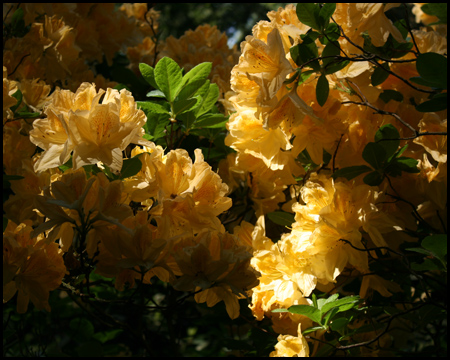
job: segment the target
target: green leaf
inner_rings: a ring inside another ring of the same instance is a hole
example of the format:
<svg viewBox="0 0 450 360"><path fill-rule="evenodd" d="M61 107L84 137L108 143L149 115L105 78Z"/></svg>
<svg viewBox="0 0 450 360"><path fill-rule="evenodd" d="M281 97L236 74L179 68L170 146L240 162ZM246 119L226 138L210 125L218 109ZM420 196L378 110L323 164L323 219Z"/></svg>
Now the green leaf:
<svg viewBox="0 0 450 360"><path fill-rule="evenodd" d="M194 125L194 128L221 128L225 129L225 125L228 121L228 117L226 117L222 114L206 114L201 117L197 119Z"/></svg>
<svg viewBox="0 0 450 360"><path fill-rule="evenodd" d="M218 99L219 95L220 92L217 84L213 83L212 82L209 86L208 92L203 98L198 109L196 111L196 116L198 117L207 112L215 105Z"/></svg>
<svg viewBox="0 0 450 360"><path fill-rule="evenodd" d="M166 103L158 103L147 101L143 102L140 101L136 102L137 106L145 112L148 117L148 113L168 114L170 113L168 109L163 105Z"/></svg>
<svg viewBox="0 0 450 360"><path fill-rule="evenodd" d="M390 75L388 71L390 68L388 63L384 63L380 65L382 66L377 66L373 73L371 77L371 83L374 87L375 86L382 84L389 76Z"/></svg>
<svg viewBox="0 0 450 360"><path fill-rule="evenodd" d="M196 95L198 95L202 97L208 92L209 88L209 80L199 79L200 80L195 80L190 82L183 87L179 92L177 96L177 100L181 100L188 99L195 96Z"/></svg>
<svg viewBox="0 0 450 360"><path fill-rule="evenodd" d="M94 334L93 338L97 340L102 344L106 342L114 339L120 334L123 332L123 329L116 329L114 330L105 331L101 332L98 332Z"/></svg>
<svg viewBox="0 0 450 360"><path fill-rule="evenodd" d="M172 103L174 101L179 89L180 89L182 80L182 71L178 64L173 60L167 57L163 57L157 64L154 71L155 81L159 89L165 94L168 101Z"/></svg>
<svg viewBox="0 0 450 360"><path fill-rule="evenodd" d="M340 169L336 171L335 171L332 176L334 180L340 177L344 177L348 180L350 180L362 174L372 170L371 168L365 165L361 165L359 166L353 166Z"/></svg>
<svg viewBox="0 0 450 360"><path fill-rule="evenodd" d="M158 87L155 81L154 72L154 68L144 63L140 63L139 66L140 71L145 81L149 84L154 88L157 89Z"/></svg>
<svg viewBox="0 0 450 360"><path fill-rule="evenodd" d="M430 259L426 258L422 263L414 263L416 262L411 263L411 268L416 271L426 271L439 270L443 268L441 264L434 259Z"/></svg>
<svg viewBox="0 0 450 360"><path fill-rule="evenodd" d="M377 186L381 184L385 176L377 171L373 171L364 177L363 182L371 186Z"/></svg>
<svg viewBox="0 0 450 360"><path fill-rule="evenodd" d="M338 295L340 294L336 293L327 298L323 298L318 300L317 302L317 306L316 306L320 311L324 305L328 303L333 302L340 296Z"/></svg>
<svg viewBox="0 0 450 360"><path fill-rule="evenodd" d="M445 110L447 109L447 93L442 93L436 95L430 99L416 106L416 110L420 112L435 112Z"/></svg>
<svg viewBox="0 0 450 360"><path fill-rule="evenodd" d="M308 70L306 71L302 71L304 72L300 73L298 83L299 85L306 81L308 79L309 79L312 74L316 72L313 70Z"/></svg>
<svg viewBox="0 0 450 360"><path fill-rule="evenodd" d="M15 93L11 95L13 97L17 99L17 101L16 105L13 106L9 109L14 113L15 113L17 109L21 106L23 98L22 92L18 89Z"/></svg>
<svg viewBox="0 0 450 360"><path fill-rule="evenodd" d="M322 39L326 40L325 46L327 42L328 44L328 39L329 39L332 41L338 40L340 36L340 32L339 28L337 24L333 22L329 23L324 33L325 33L328 38L322 38Z"/></svg>
<svg viewBox="0 0 450 360"><path fill-rule="evenodd" d="M291 213L289 213L282 211L276 211L272 212L267 214L267 215L270 220L276 224L283 226L290 227L295 221L295 215Z"/></svg>
<svg viewBox="0 0 450 360"><path fill-rule="evenodd" d="M433 87L444 89L447 89L447 59L445 56L432 52L424 53L419 55L416 62L417 71L422 78L429 83L434 84Z"/></svg>
<svg viewBox="0 0 450 360"><path fill-rule="evenodd" d="M303 331L302 332L303 335L306 335L310 333L314 332L318 330L324 330L324 327L322 326L315 326L308 328Z"/></svg>
<svg viewBox="0 0 450 360"><path fill-rule="evenodd" d="M445 255L447 255L447 235L445 234L435 234L437 235L432 235L427 237L422 240L421 245L421 246L430 251L437 257L443 259L444 259Z"/></svg>
<svg viewBox="0 0 450 360"><path fill-rule="evenodd" d="M400 137L399 133L395 127L391 124L386 124L381 127L375 134L375 142L380 145L385 149L386 153L386 157L389 158L394 155L398 148L400 143ZM391 138L393 140L387 140Z"/></svg>
<svg viewBox="0 0 450 360"><path fill-rule="evenodd" d="M307 66L311 67L316 71L320 71L320 64L318 60L313 60L315 61L310 62L309 61L314 59L318 57L318 49L314 39L316 32L312 32L301 36L303 41L303 42L297 45L297 50L294 54L297 60L296 63L300 66L307 62L309 62Z"/></svg>
<svg viewBox="0 0 450 360"><path fill-rule="evenodd" d="M421 6L421 10L426 14L438 17L440 20L439 24L440 23L447 23L447 3L428 3Z"/></svg>
<svg viewBox="0 0 450 360"><path fill-rule="evenodd" d="M193 126L197 118L194 110L190 110L181 114L177 117L177 120L179 120L182 122L185 129L185 131L189 131Z"/></svg>
<svg viewBox="0 0 450 360"><path fill-rule="evenodd" d="M161 98L165 98L165 94L162 91L158 90L153 90L149 92L145 95L148 97L154 97Z"/></svg>
<svg viewBox="0 0 450 360"><path fill-rule="evenodd" d="M395 90L385 90L378 96L386 103L387 103L391 100L402 102L403 100L403 94Z"/></svg>
<svg viewBox="0 0 450 360"><path fill-rule="evenodd" d="M325 69L325 74L327 75L332 74L336 72L341 70L349 64L351 62L348 60L340 60L339 62L333 63L328 64Z"/></svg>
<svg viewBox="0 0 450 360"><path fill-rule="evenodd" d="M270 312L277 313L281 313L290 312L288 311L290 310L281 308L279 309L275 309Z"/></svg>
<svg viewBox="0 0 450 360"><path fill-rule="evenodd" d="M192 98L176 101L173 104L173 110L174 114L172 114L176 117L177 115L190 110L195 106L200 99L199 97L195 97L193 98Z"/></svg>
<svg viewBox="0 0 450 360"><path fill-rule="evenodd" d="M205 62L199 64L193 68L186 74L183 77L182 86L183 86L193 81L202 80L206 80L208 77L211 71L212 67L212 63L210 62Z"/></svg>
<svg viewBox="0 0 450 360"><path fill-rule="evenodd" d="M71 329L73 336L80 340L89 339L93 336L94 332L94 327L92 323L88 320L84 318L80 317L79 317L72 319L69 324L69 328Z"/></svg>
<svg viewBox="0 0 450 360"><path fill-rule="evenodd" d="M332 309L337 307L344 309L341 311L345 311L348 310L348 305L353 305L350 307L356 307L357 305L360 301L360 297L358 296L348 296L337 300L328 302L322 306L321 310L321 314L325 314L326 313Z"/></svg>
<svg viewBox="0 0 450 360"><path fill-rule="evenodd" d="M335 11L336 7L336 3L325 3L322 7L319 12L318 19L319 17L319 24L321 28L320 31L324 28L326 28L329 23L331 17Z"/></svg>
<svg viewBox="0 0 450 360"><path fill-rule="evenodd" d="M120 177L118 177L122 180L129 177L136 175L141 169L142 167L142 163L139 159L139 155L138 155L134 157L133 158L124 160L123 163L122 168L120 172Z"/></svg>
<svg viewBox="0 0 450 360"><path fill-rule="evenodd" d="M345 328L350 322L350 319L349 319L345 317L341 317L339 318L333 319L330 324L330 327L332 331L338 331Z"/></svg>
<svg viewBox="0 0 450 360"><path fill-rule="evenodd" d="M306 316L315 322L321 324L321 314L320 310L314 307L307 305L294 305L288 308L289 312Z"/></svg>
<svg viewBox="0 0 450 360"><path fill-rule="evenodd" d="M399 168L401 170L405 172L412 173L418 173L421 171L417 168L418 162L416 159L405 157L397 157L399 158L395 158L390 162L390 166L395 166Z"/></svg>
<svg viewBox="0 0 450 360"><path fill-rule="evenodd" d="M325 47L322 53L322 57L335 56L339 56L340 54L340 46L338 42L336 41L332 41L334 42L329 42ZM327 67L327 65L335 61L337 59L333 58L325 58L321 61L323 62L323 67Z"/></svg>
<svg viewBox="0 0 450 360"><path fill-rule="evenodd" d="M39 112L29 112L26 111L22 112L18 112L14 115L18 118L27 119L36 118L40 116L42 114Z"/></svg>
<svg viewBox="0 0 450 360"><path fill-rule="evenodd" d="M368 163L375 169L381 169L383 166L384 161L387 159L387 155L386 151L383 146L378 143L370 142L369 142L364 149L362 155L363 159Z"/></svg>
<svg viewBox="0 0 450 360"><path fill-rule="evenodd" d="M165 127L169 124L170 120L170 115L166 113L165 114L153 113L148 113L147 116L147 121L144 127L146 134L151 136L151 140L156 140L165 136Z"/></svg>
<svg viewBox="0 0 450 360"><path fill-rule="evenodd" d="M316 97L319 105L322 106L326 103L329 93L329 83L326 77L326 75L322 74L319 78L317 83L316 92Z"/></svg>
<svg viewBox="0 0 450 360"><path fill-rule="evenodd" d="M320 26L320 20L319 16L320 12L320 7L318 4L310 3L298 3L296 7L296 11L299 21L306 25L311 27L316 30L322 30Z"/></svg>

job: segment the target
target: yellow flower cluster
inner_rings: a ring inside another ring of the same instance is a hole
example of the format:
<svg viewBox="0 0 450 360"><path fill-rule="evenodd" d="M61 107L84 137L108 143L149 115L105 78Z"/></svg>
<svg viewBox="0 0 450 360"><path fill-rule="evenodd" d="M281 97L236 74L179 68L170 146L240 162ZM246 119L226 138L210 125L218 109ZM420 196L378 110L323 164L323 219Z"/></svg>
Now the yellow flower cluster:
<svg viewBox="0 0 450 360"><path fill-rule="evenodd" d="M392 116L378 115L360 103L363 98L380 109L395 113L422 132L447 132L446 111L420 114L413 106L426 100L428 95L409 86L392 74L380 85L374 86L369 82L375 68L367 61L350 62L344 69L326 76L330 86L328 99L322 107L316 101L317 76L312 75L298 86L284 85L285 81L291 78L298 67L291 57L290 48L299 43L310 27L299 22L294 4L268 13L269 21L261 21L254 26L253 33L242 42L239 63L232 69L231 86L235 94L229 98L235 109L227 125L229 132L225 143L237 151L222 162L220 172L232 189L244 184L249 187L256 214L261 215L277 210L280 202L285 202L286 189L290 186L293 199L283 205L283 210L295 212L295 220L290 233L282 235L281 240L261 248L255 248L251 263L261 274L260 283L253 291L252 311L259 321L265 316L272 318L275 328L285 334L279 340L274 356L306 355L308 348L297 327L309 320L282 314L272 314L270 310L308 303L306 298L316 287L325 291L331 291L338 276L346 269L360 275L369 273L367 252L356 250L363 247L362 239L373 247L396 246L409 238L398 231L411 224L410 211L404 203L393 204L386 194L393 190L386 181L378 187L365 185L360 177L349 182L341 178L334 182L331 170L364 164L362 151L382 125L392 123L406 139L412 133ZM397 195L411 202L425 218L429 219L433 211L445 212L446 186L447 136L421 136L412 141L402 140L401 145L409 144L404 154L419 161L420 173L393 178L390 184ZM338 39L343 54L361 54L362 32L369 35L374 46L382 46L390 35L399 42L404 42L399 30L386 18L384 4L337 4L333 18L347 36ZM428 28L414 31L421 52L446 53L446 38ZM374 290L387 297L400 290L399 286L376 275L365 275L362 281L360 295L364 298ZM305 149L315 164L323 164L324 151L333 155L333 169L323 168L320 173L305 173L298 163L298 157ZM414 63L399 62L392 65L391 69L405 78L418 76ZM411 101L385 103L379 96L385 89L396 90ZM305 176L301 189L294 177ZM316 43L320 54L324 47L317 39ZM404 59L414 56L407 54Z"/></svg>
<svg viewBox="0 0 450 360"><path fill-rule="evenodd" d="M57 288L60 284L66 272L66 268L61 254L61 250L56 243L49 243L41 236L36 238L31 235L33 229L31 226L31 221L26 221L18 226L12 222L9 223L3 235L3 302L10 300L17 292L17 311L20 313L26 313L30 299L35 306L39 310L45 309L50 312L50 307L48 303L49 296L49 292Z"/></svg>
<svg viewBox="0 0 450 360"><path fill-rule="evenodd" d="M94 84L82 83L75 93L68 90L62 90L58 88L53 92L45 109L46 118L33 121L33 129L30 133L30 140L36 145L45 150L35 165L35 170L39 172L49 168L60 166L68 161L73 150L73 166L75 170L85 165L95 164L100 161L109 166L113 172L119 172L122 167L122 151L131 143L145 145L149 143L142 138L144 131L142 127L147 120L142 110L138 110L133 97L130 92L124 89L120 91L108 88L106 92L102 89L97 92Z"/></svg>
<svg viewBox="0 0 450 360"><path fill-rule="evenodd" d="M152 29L145 19L145 16L153 22L153 30L157 30L157 19L160 15L153 10L147 12L147 4L124 4L116 12L114 3L89 3L41 4L30 3L21 5L24 15L25 26L30 26L30 31L22 38L9 38L4 45L3 65L7 68L8 73L14 73L14 79L40 79L50 86L57 85L67 89L76 90L82 82L95 82L99 88L105 88L112 85L103 76L95 74L87 65L94 61L101 63L105 59L111 65L115 53L120 50L125 52L127 48L141 43L145 37L153 34ZM8 17L3 20L10 23L14 11L8 11ZM4 6L15 8L16 4L8 4Z"/></svg>

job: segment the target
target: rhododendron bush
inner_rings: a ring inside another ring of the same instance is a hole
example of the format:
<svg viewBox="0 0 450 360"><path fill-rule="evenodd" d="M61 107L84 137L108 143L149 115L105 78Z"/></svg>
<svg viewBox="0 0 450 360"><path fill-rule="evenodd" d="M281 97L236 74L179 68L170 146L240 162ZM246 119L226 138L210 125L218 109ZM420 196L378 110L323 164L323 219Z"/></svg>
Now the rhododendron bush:
<svg viewBox="0 0 450 360"><path fill-rule="evenodd" d="M214 26L202 25L178 38L161 39L158 34L159 12L142 4L3 4L3 260L4 356L31 355L46 356L132 356L191 355L214 356L380 356L446 353L447 219L447 41L446 4L414 4L411 19L406 4L356 3L292 4L267 13L268 20L258 21L239 48L227 46L228 37ZM386 14L395 8L402 16L394 20Z"/></svg>

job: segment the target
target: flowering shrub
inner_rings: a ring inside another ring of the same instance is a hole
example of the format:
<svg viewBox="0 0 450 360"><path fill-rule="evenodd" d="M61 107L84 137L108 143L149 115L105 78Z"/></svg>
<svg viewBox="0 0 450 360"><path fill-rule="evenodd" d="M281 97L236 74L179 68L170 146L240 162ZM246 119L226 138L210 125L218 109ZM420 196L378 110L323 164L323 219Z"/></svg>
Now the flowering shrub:
<svg viewBox="0 0 450 360"><path fill-rule="evenodd" d="M5 4L4 9L3 107L4 218L3 223L5 353L18 354L12 339L21 320L64 323L68 329L50 348L39 340L36 355L158 355L196 354L189 347L205 334L229 326L231 337L218 332L219 354L287 356L384 355L435 350L435 355L443 355L446 338L447 212L447 81L446 4L415 4L413 14L427 26L413 31L407 17L392 23L385 14L395 5L351 3L299 4L268 12L269 21L259 21L237 50L227 46L227 36L208 24L161 43L158 34L159 13L143 4ZM233 333L236 322L242 329ZM422 335L420 348L414 345Z"/></svg>

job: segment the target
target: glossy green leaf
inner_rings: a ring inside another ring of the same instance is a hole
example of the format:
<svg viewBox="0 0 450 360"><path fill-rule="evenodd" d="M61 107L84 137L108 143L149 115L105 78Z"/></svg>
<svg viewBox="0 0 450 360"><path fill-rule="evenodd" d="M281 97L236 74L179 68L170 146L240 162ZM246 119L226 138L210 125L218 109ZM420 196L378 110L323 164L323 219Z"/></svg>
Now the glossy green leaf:
<svg viewBox="0 0 450 360"><path fill-rule="evenodd" d="M393 90L387 89L389 90L385 90L378 96L386 103L387 103L391 100L402 102L404 97L403 98L403 94L395 90Z"/></svg>
<svg viewBox="0 0 450 360"><path fill-rule="evenodd" d="M205 114L205 115L199 118L195 121L194 128L221 128L225 129L225 125L228 121L228 117L226 117L222 114Z"/></svg>
<svg viewBox="0 0 450 360"><path fill-rule="evenodd" d="M326 103L329 93L329 83L326 77L326 75L322 74L319 78L317 83L316 90L316 95L317 101L320 106L322 106Z"/></svg>
<svg viewBox="0 0 450 360"><path fill-rule="evenodd" d="M299 76L298 84L302 84L304 82L309 79L312 74L316 72L313 70L306 70L308 71L303 71Z"/></svg>
<svg viewBox="0 0 450 360"><path fill-rule="evenodd" d="M338 331L344 328L350 323L350 319L349 319L345 317L339 317L341 318L334 319L331 321L330 326L331 330L336 331Z"/></svg>
<svg viewBox="0 0 450 360"><path fill-rule="evenodd" d="M419 173L421 170L417 168L418 162L416 159L405 157L399 157L394 159L393 159L390 164L391 166L395 166L399 168L401 170L405 172L412 173Z"/></svg>
<svg viewBox="0 0 450 360"><path fill-rule="evenodd" d="M321 28L320 31L324 28L326 28L329 23L331 17L335 11L336 7L336 3L325 3L320 10L318 16L319 24Z"/></svg>
<svg viewBox="0 0 450 360"><path fill-rule="evenodd" d="M418 56L416 63L417 70L422 78L426 81L434 85L432 86L438 88L447 89L447 59L445 56L432 52L427 53L423 53Z"/></svg>
<svg viewBox="0 0 450 360"><path fill-rule="evenodd" d="M327 298L318 299L317 302L317 306L316 306L320 311L324 305L328 303L333 302L337 299L338 299L339 295L338 293L332 295Z"/></svg>
<svg viewBox="0 0 450 360"><path fill-rule="evenodd" d="M334 172L332 176L334 180L335 179L342 177L347 178L345 179L350 180L362 174L373 170L369 167L365 165L360 165L358 166L353 166L340 169Z"/></svg>
<svg viewBox="0 0 450 360"><path fill-rule="evenodd" d="M154 74L154 68L144 63L140 63L139 66L140 71L145 81L149 84L154 88L157 89L158 87L155 81Z"/></svg>
<svg viewBox="0 0 450 360"><path fill-rule="evenodd" d="M208 77L211 71L212 67L212 63L210 62L204 62L197 65L193 68L186 74L183 77L182 82L182 86L184 86L188 83L199 80L206 80Z"/></svg>
<svg viewBox="0 0 450 360"><path fill-rule="evenodd" d="M17 100L17 103L11 107L10 106L10 110L14 113L15 113L17 109L21 106L23 98L23 95L19 88L18 90L11 95L13 97Z"/></svg>
<svg viewBox="0 0 450 360"><path fill-rule="evenodd" d="M292 225L295 221L295 215L291 213L289 213L282 211L275 211L273 212L267 214L267 215L270 220L276 224L288 227L292 226Z"/></svg>
<svg viewBox="0 0 450 360"><path fill-rule="evenodd" d="M289 312L306 316L315 322L321 324L321 311L318 309L312 306L306 305L294 305L288 308Z"/></svg>
<svg viewBox="0 0 450 360"><path fill-rule="evenodd" d="M165 94L162 91L158 90L153 90L149 92L145 95L148 97L154 97L161 98L165 98Z"/></svg>
<svg viewBox="0 0 450 360"><path fill-rule="evenodd" d="M320 11L320 7L318 4L310 3L298 3L296 7L296 11L298 18L300 22L316 30L321 30L320 23L319 15Z"/></svg>
<svg viewBox="0 0 450 360"><path fill-rule="evenodd" d="M386 151L383 146L378 143L370 142L369 142L364 149L362 155L363 159L368 163L375 169L381 169L385 160L387 159L387 155Z"/></svg>
<svg viewBox="0 0 450 360"><path fill-rule="evenodd" d="M332 41L338 40L340 36L340 32L339 28L337 24L333 22L332 22L330 23L329 23L324 33L326 34L326 37L322 38L325 39L328 43L328 39L330 39Z"/></svg>
<svg viewBox="0 0 450 360"><path fill-rule="evenodd" d="M157 64L155 67L154 72L155 81L158 86L158 89L162 91L166 96L167 100L170 102L174 101L180 87L181 87L182 75L182 71L178 64L173 60L167 57L163 57Z"/></svg>
<svg viewBox="0 0 450 360"><path fill-rule="evenodd" d="M218 99L220 91L216 83L210 83L208 91L206 95L205 95L200 103L199 107L196 111L196 116L198 117L207 112L211 110L211 109L216 103Z"/></svg>
<svg viewBox="0 0 450 360"><path fill-rule="evenodd" d="M340 60L340 61L333 63L328 64L325 69L325 74L327 75L332 74L336 72L341 70L347 66L350 62L349 60Z"/></svg>
<svg viewBox="0 0 450 360"><path fill-rule="evenodd" d="M416 106L416 110L420 112L435 112L445 110L447 109L447 93L442 93L436 95L432 98Z"/></svg>
<svg viewBox="0 0 450 360"><path fill-rule="evenodd" d="M173 104L173 109L174 115L176 118L176 116L192 109L197 103L201 98L199 97L196 97L192 98L175 101Z"/></svg>
<svg viewBox="0 0 450 360"><path fill-rule="evenodd" d="M327 302L327 303L322 306L321 310L320 310L322 314L324 314L332 309L337 307L339 308L346 309L342 311L344 311L348 310L348 305L351 305L351 307L356 307L360 300L360 296L348 296L343 298Z"/></svg>
<svg viewBox="0 0 450 360"><path fill-rule="evenodd" d="M120 179L125 179L132 176L136 175L141 169L142 167L142 163L139 159L139 155L136 156L130 159L127 159L123 160L123 163L122 168L120 172Z"/></svg>
<svg viewBox="0 0 450 360"><path fill-rule="evenodd" d="M329 64L336 61L336 59L334 58L327 58L330 56L339 56L340 54L340 46L338 42L336 41L332 41L334 42L329 42L325 47L322 53L322 57L324 57L325 58L321 61L323 62L323 66L325 67Z"/></svg>
<svg viewBox="0 0 450 360"><path fill-rule="evenodd" d="M179 100L183 100L188 99L195 96L196 95L203 97L204 94L206 94L209 88L209 80L201 79L197 79L199 80L194 80L185 85L179 92L176 99Z"/></svg>
<svg viewBox="0 0 450 360"><path fill-rule="evenodd" d="M389 158L396 153L400 143L400 136L398 130L391 124L386 124L381 127L375 134L375 142L379 145L383 147L386 152L386 157Z"/></svg>
<svg viewBox="0 0 450 360"><path fill-rule="evenodd" d="M388 71L390 68L388 63L384 63L380 65L382 66L377 66L374 71L371 77L371 83L374 87L375 86L382 84L389 76L390 75Z"/></svg>
<svg viewBox="0 0 450 360"><path fill-rule="evenodd" d="M446 234L435 234L437 235L433 235L429 236L422 240L421 245L421 246L430 251L437 257L444 259L444 256L447 255L447 243L448 239Z"/></svg>
<svg viewBox="0 0 450 360"><path fill-rule="evenodd" d="M421 10L426 14L438 17L440 21L437 23L442 23L446 24L447 22L447 3L427 3L421 6Z"/></svg>
<svg viewBox="0 0 450 360"><path fill-rule="evenodd" d="M373 186L377 186L381 184L384 178L383 174L378 173L380 172L374 171L364 177L363 181L368 185Z"/></svg>
<svg viewBox="0 0 450 360"><path fill-rule="evenodd" d="M139 106L137 107L143 110L146 114L151 113L165 114L169 114L169 110L163 105L165 103L158 103L147 101L143 102L139 101L135 103Z"/></svg>

